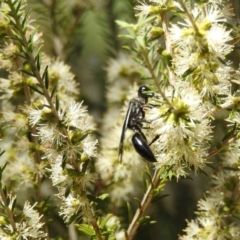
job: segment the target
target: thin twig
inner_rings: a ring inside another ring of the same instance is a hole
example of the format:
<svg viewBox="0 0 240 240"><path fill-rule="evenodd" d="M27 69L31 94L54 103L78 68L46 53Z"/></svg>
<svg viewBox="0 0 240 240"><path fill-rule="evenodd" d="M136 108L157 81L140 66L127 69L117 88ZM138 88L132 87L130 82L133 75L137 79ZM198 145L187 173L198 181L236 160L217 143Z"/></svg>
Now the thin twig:
<svg viewBox="0 0 240 240"><path fill-rule="evenodd" d="M237 134L234 134L234 135L227 139L227 140L223 142L221 147L216 149L216 148L211 151L208 155L207 158L209 158L215 155L220 152L227 147L232 143L236 141L238 138Z"/></svg>
<svg viewBox="0 0 240 240"><path fill-rule="evenodd" d="M15 231L16 233L16 225L14 219L13 213L12 212L8 206L8 202L5 194L2 189L2 187L0 187L0 195L2 200L4 204L4 208L8 217L8 219L12 227L14 233Z"/></svg>
<svg viewBox="0 0 240 240"><path fill-rule="evenodd" d="M158 175L159 171L159 169L156 169L153 176L152 181L147 190L141 202L141 204L140 206L135 213L135 214L128 228L127 233L127 240L132 240L134 237L137 231L140 224L139 219L143 216L150 205L153 197L152 193L155 188L160 184L161 180Z"/></svg>
<svg viewBox="0 0 240 240"><path fill-rule="evenodd" d="M165 95L161 88L160 87L158 83L158 80L156 76L153 68L148 56L146 49L143 49L142 52L144 59L146 63L148 69L151 75L155 85L156 86L159 93L164 100L169 106L172 110L175 110L175 108Z"/></svg>
<svg viewBox="0 0 240 240"><path fill-rule="evenodd" d="M172 57L173 53L172 50L172 46L171 41L169 37L169 19L167 17L166 13L162 13L164 14L161 14L162 22L162 27L164 32L164 36L166 48L167 53L169 53ZM169 77L168 81L169 81L171 85L174 85L175 75L174 73L169 66L169 64L167 64L168 77Z"/></svg>
<svg viewBox="0 0 240 240"><path fill-rule="evenodd" d="M185 4L182 0L178 0L180 4L187 16L193 27L195 31L195 32L199 32L199 30L192 16L188 10Z"/></svg>

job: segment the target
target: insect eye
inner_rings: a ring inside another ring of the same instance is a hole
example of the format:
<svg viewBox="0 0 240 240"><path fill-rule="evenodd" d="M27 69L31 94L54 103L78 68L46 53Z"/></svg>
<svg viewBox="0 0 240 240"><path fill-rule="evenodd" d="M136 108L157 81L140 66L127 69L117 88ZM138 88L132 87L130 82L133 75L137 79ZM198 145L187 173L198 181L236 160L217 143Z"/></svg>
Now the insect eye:
<svg viewBox="0 0 240 240"><path fill-rule="evenodd" d="M142 95L144 91L150 90L149 89L149 88L145 86L141 86L138 91L138 94Z"/></svg>

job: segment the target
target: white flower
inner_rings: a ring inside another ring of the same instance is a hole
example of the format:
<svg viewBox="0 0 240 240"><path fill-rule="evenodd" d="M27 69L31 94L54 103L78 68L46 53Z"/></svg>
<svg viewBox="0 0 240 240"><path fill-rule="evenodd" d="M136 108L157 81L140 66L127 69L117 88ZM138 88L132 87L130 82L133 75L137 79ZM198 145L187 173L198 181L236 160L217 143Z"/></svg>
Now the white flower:
<svg viewBox="0 0 240 240"><path fill-rule="evenodd" d="M147 16L151 13L153 6L148 4L143 0L140 2L139 1L140 5L137 5L135 8L135 10L139 11L139 13L135 15L137 16L141 14Z"/></svg>
<svg viewBox="0 0 240 240"><path fill-rule="evenodd" d="M137 75L145 75L147 72L147 70L142 66L135 61L128 55L124 53L120 53L117 57L116 59L110 59L108 63L108 65L106 69L107 73L107 80L109 83L112 82L119 80L120 82L126 79L133 77Z"/></svg>
<svg viewBox="0 0 240 240"><path fill-rule="evenodd" d="M238 141L229 147L229 152L223 154L220 167L219 166L220 170L216 176L215 174L212 178L213 187L206 193L206 197L198 202L198 212L196 221L188 222L188 226L184 231L186 235L180 237L181 240L188 240L192 239L203 240L218 239L222 240L227 239L238 240L240 236L239 222L235 219L239 217L239 198L238 194L239 186L239 180L237 175L239 172L230 168L235 168L239 161L239 145ZM233 160L228 160L229 156Z"/></svg>
<svg viewBox="0 0 240 240"><path fill-rule="evenodd" d="M119 231L115 234L116 240L126 240L126 234L124 230L120 230L122 231Z"/></svg>
<svg viewBox="0 0 240 240"><path fill-rule="evenodd" d="M32 126L36 125L41 119L42 115L42 113L43 109L31 109L29 112L29 121Z"/></svg>
<svg viewBox="0 0 240 240"><path fill-rule="evenodd" d="M203 116L207 113L207 110L202 103L200 96L197 93L189 84L183 84L185 85L176 87L174 93L170 90L166 91L166 94L172 103L174 110L170 110L166 104L160 104L158 108L156 107L149 110L146 115L152 123L153 130L152 131L154 136L159 135L159 137L153 145L155 149L158 162L156 165L159 169L164 166L171 166L176 172L177 177L184 175L184 168L192 166L196 170L203 167L205 161L208 154L208 144L211 138L211 130L210 121Z"/></svg>
<svg viewBox="0 0 240 240"><path fill-rule="evenodd" d="M33 209L36 204L35 203L32 207L29 202L25 202L23 211L23 215L22 219L20 223L16 223L17 232L16 233L17 237L16 240L33 238L36 239L45 239L46 235L43 231L42 229L43 225L44 224L40 222L41 217L42 218L37 211Z"/></svg>
<svg viewBox="0 0 240 240"><path fill-rule="evenodd" d="M199 8L196 12L196 16L200 14L204 16L205 16L206 20L207 20L212 23L223 22L227 22L227 19L232 17L234 15L232 6L230 5L232 4L224 5L217 5L220 3L219 0L216 0L217 3L211 4L209 0L209 2L204 9L205 13L205 15L201 14L203 13L202 9Z"/></svg>
<svg viewBox="0 0 240 240"><path fill-rule="evenodd" d="M90 189L92 188L94 183L98 176L97 174L88 172L86 172L81 175L80 175L76 181L81 185L83 191L87 191L85 190Z"/></svg>
<svg viewBox="0 0 240 240"><path fill-rule="evenodd" d="M72 127L74 127L81 130L86 132L87 131L93 130L94 125L93 127L92 119L89 116L86 107L82 106L83 102L79 103L75 102L71 102L69 106L63 108L61 115L63 115L62 119L64 124L69 128Z"/></svg>
<svg viewBox="0 0 240 240"><path fill-rule="evenodd" d="M120 181L116 184L114 186L111 190L110 195L112 200L113 199L116 205L124 201L128 201L130 196L134 193L134 197L137 194L136 191L137 190L134 183L126 180L125 181L121 180L123 181ZM139 178L139 173L138 176Z"/></svg>
<svg viewBox="0 0 240 240"><path fill-rule="evenodd" d="M53 185L54 186L59 186L57 185L66 186L69 181L67 176L68 175L64 174L62 166L63 157L62 155L58 155L54 161L51 165L51 174L50 178L52 179Z"/></svg>
<svg viewBox="0 0 240 240"><path fill-rule="evenodd" d="M91 138L89 134L87 137L83 139L82 143L83 147L83 154L85 154L88 158L91 157L96 157L97 155L97 146L98 140L91 140Z"/></svg>
<svg viewBox="0 0 240 240"><path fill-rule="evenodd" d="M227 30L225 26L221 24L225 19L231 15L232 11L229 6L225 8L225 13L222 12L222 6L214 4L206 4L204 10L196 4L195 7L192 11L193 16L195 19L195 25L197 29L194 28L191 21L187 20L173 24L169 30L169 39L173 46L173 60L172 62L175 68L175 73L180 77L188 71L192 72L190 76L191 78L193 75L193 79L196 89L200 90L202 96L211 99L220 94L226 95L229 87L229 77L232 74L225 74L229 64L223 65L221 60L225 60L226 55L232 51L233 47L230 41L232 40L231 31ZM220 72L224 74L225 78L219 73Z"/></svg>
<svg viewBox="0 0 240 240"><path fill-rule="evenodd" d="M230 35L231 31L227 31L225 26L218 24L213 24L209 30L206 35L206 40L207 40L209 52L214 55L214 57L218 58L225 59L225 56L230 53L233 49L233 45L229 43L232 39L232 36Z"/></svg>
<svg viewBox="0 0 240 240"><path fill-rule="evenodd" d="M37 127L38 136L44 146L44 144L50 144L53 146L61 146L65 140L66 136L65 136L57 129L55 124L42 124Z"/></svg>
<svg viewBox="0 0 240 240"><path fill-rule="evenodd" d="M198 236L199 232L200 234L201 229L197 221L192 221L188 222L188 227L183 231L186 232L186 235L180 237L181 240L193 240L194 238L194 237Z"/></svg>
<svg viewBox="0 0 240 240"><path fill-rule="evenodd" d="M87 211L88 201L86 198L78 196L79 197L73 197L70 193L69 196L66 198L62 197L62 201L63 199L62 205L60 209L60 215L62 215L65 222L69 222L70 218L76 215L79 217L83 216L85 211Z"/></svg>
<svg viewBox="0 0 240 240"><path fill-rule="evenodd" d="M10 99L11 98L13 93L14 93L14 90L10 88L10 83L11 83L9 79L1 78L0 79L0 90L1 94L0 96L0 100L6 99Z"/></svg>
<svg viewBox="0 0 240 240"><path fill-rule="evenodd" d="M79 94L79 92L78 85L74 79L74 75L70 70L70 66L67 65L63 62L58 59L55 59L57 60L51 62L48 69L50 82L53 81L52 86L55 86L57 83L59 98L62 100L68 100L66 99L65 98L70 95L68 94L75 95Z"/></svg>

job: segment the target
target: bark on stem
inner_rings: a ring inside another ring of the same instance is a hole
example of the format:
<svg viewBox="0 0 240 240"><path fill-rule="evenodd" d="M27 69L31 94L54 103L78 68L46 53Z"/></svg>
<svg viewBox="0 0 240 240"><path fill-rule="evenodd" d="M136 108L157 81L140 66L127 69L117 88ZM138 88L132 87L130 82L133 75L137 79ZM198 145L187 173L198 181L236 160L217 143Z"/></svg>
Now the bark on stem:
<svg viewBox="0 0 240 240"><path fill-rule="evenodd" d="M160 180L158 174L159 173L159 169L156 169L153 176L152 181L152 182L149 186L141 202L141 205L137 210L131 222L127 231L127 240L132 240L134 237L137 231L140 224L139 219L143 216L150 205L153 197L152 192L159 184L161 182L161 178Z"/></svg>

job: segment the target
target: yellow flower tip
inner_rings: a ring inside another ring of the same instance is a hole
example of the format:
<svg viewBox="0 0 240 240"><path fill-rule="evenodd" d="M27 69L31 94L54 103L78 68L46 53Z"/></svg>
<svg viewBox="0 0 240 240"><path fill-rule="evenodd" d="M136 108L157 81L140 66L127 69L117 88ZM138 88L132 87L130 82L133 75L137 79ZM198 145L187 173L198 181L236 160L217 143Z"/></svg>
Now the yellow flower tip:
<svg viewBox="0 0 240 240"><path fill-rule="evenodd" d="M233 96L232 101L234 104L234 105L238 105L236 106L240 105L240 97L234 97Z"/></svg>
<svg viewBox="0 0 240 240"><path fill-rule="evenodd" d="M161 54L163 57L169 58L170 57L171 59L171 54L165 49L164 49Z"/></svg>
<svg viewBox="0 0 240 240"><path fill-rule="evenodd" d="M176 122L176 115L173 113L171 113L168 118L167 121L167 123L172 124Z"/></svg>
<svg viewBox="0 0 240 240"><path fill-rule="evenodd" d="M2 216L0 216L0 225L4 225L7 224L6 219Z"/></svg>
<svg viewBox="0 0 240 240"><path fill-rule="evenodd" d="M194 31L193 28L183 28L182 31L182 36L186 36L184 37L191 35L193 35Z"/></svg>
<svg viewBox="0 0 240 240"><path fill-rule="evenodd" d="M78 143L82 140L83 137L81 132L70 132L70 135L69 136L71 140L72 144L74 144L74 145Z"/></svg>
<svg viewBox="0 0 240 240"><path fill-rule="evenodd" d="M157 53L160 55L164 54L163 53L164 50L165 52L165 48L164 48L160 45L157 50Z"/></svg>
<svg viewBox="0 0 240 240"><path fill-rule="evenodd" d="M204 21L198 24L197 25L198 30L197 34L198 36L203 38L204 37L207 35L209 30L211 26L211 22L209 22L209 21L205 19Z"/></svg>
<svg viewBox="0 0 240 240"><path fill-rule="evenodd" d="M158 27L153 27L150 32L151 36L151 38L157 38L162 36L164 32L162 28Z"/></svg>
<svg viewBox="0 0 240 240"><path fill-rule="evenodd" d="M26 71L31 72L31 66L27 63L25 63L23 69Z"/></svg>
<svg viewBox="0 0 240 240"><path fill-rule="evenodd" d="M8 25L6 21L2 20L0 20L0 28L1 32L2 32L7 29L7 25Z"/></svg>
<svg viewBox="0 0 240 240"><path fill-rule="evenodd" d="M161 9L159 7L155 6L150 6L149 13L150 14L154 15L157 14L161 13Z"/></svg>
<svg viewBox="0 0 240 240"><path fill-rule="evenodd" d="M131 74L129 74L130 70L130 68L129 70L126 66L122 66L122 67L119 71L118 73L120 77L127 77Z"/></svg>
<svg viewBox="0 0 240 240"><path fill-rule="evenodd" d="M48 75L51 82L54 83L58 82L60 79L60 78L59 74L55 71L50 69L48 72L49 75Z"/></svg>
<svg viewBox="0 0 240 240"><path fill-rule="evenodd" d="M86 153L82 153L84 154L81 154L80 161L83 162L84 162L89 159L89 158Z"/></svg>
<svg viewBox="0 0 240 240"><path fill-rule="evenodd" d="M203 19L205 20L198 25L199 31L204 31L205 32L210 29L211 25L212 25L210 21L206 19Z"/></svg>
<svg viewBox="0 0 240 240"><path fill-rule="evenodd" d="M43 104L41 100L36 100L33 104L34 108L37 109L42 109L43 108Z"/></svg>
<svg viewBox="0 0 240 240"><path fill-rule="evenodd" d="M31 86L36 86L38 83L39 82L35 79L37 78L29 77L25 79L24 78L24 83L25 81L26 85Z"/></svg>
<svg viewBox="0 0 240 240"><path fill-rule="evenodd" d="M41 119L42 121L51 122L55 120L55 116L53 115L52 110L46 107L45 107L42 112L41 117Z"/></svg>
<svg viewBox="0 0 240 240"><path fill-rule="evenodd" d="M209 86L209 82L208 79L204 78L202 81L203 86Z"/></svg>
<svg viewBox="0 0 240 240"><path fill-rule="evenodd" d="M183 101L180 99L176 98L172 100L172 104L174 105L174 109L169 115L167 119L167 123L172 124L178 124L181 120L181 119L185 121L187 118L187 116L185 115L189 114L189 106Z"/></svg>

